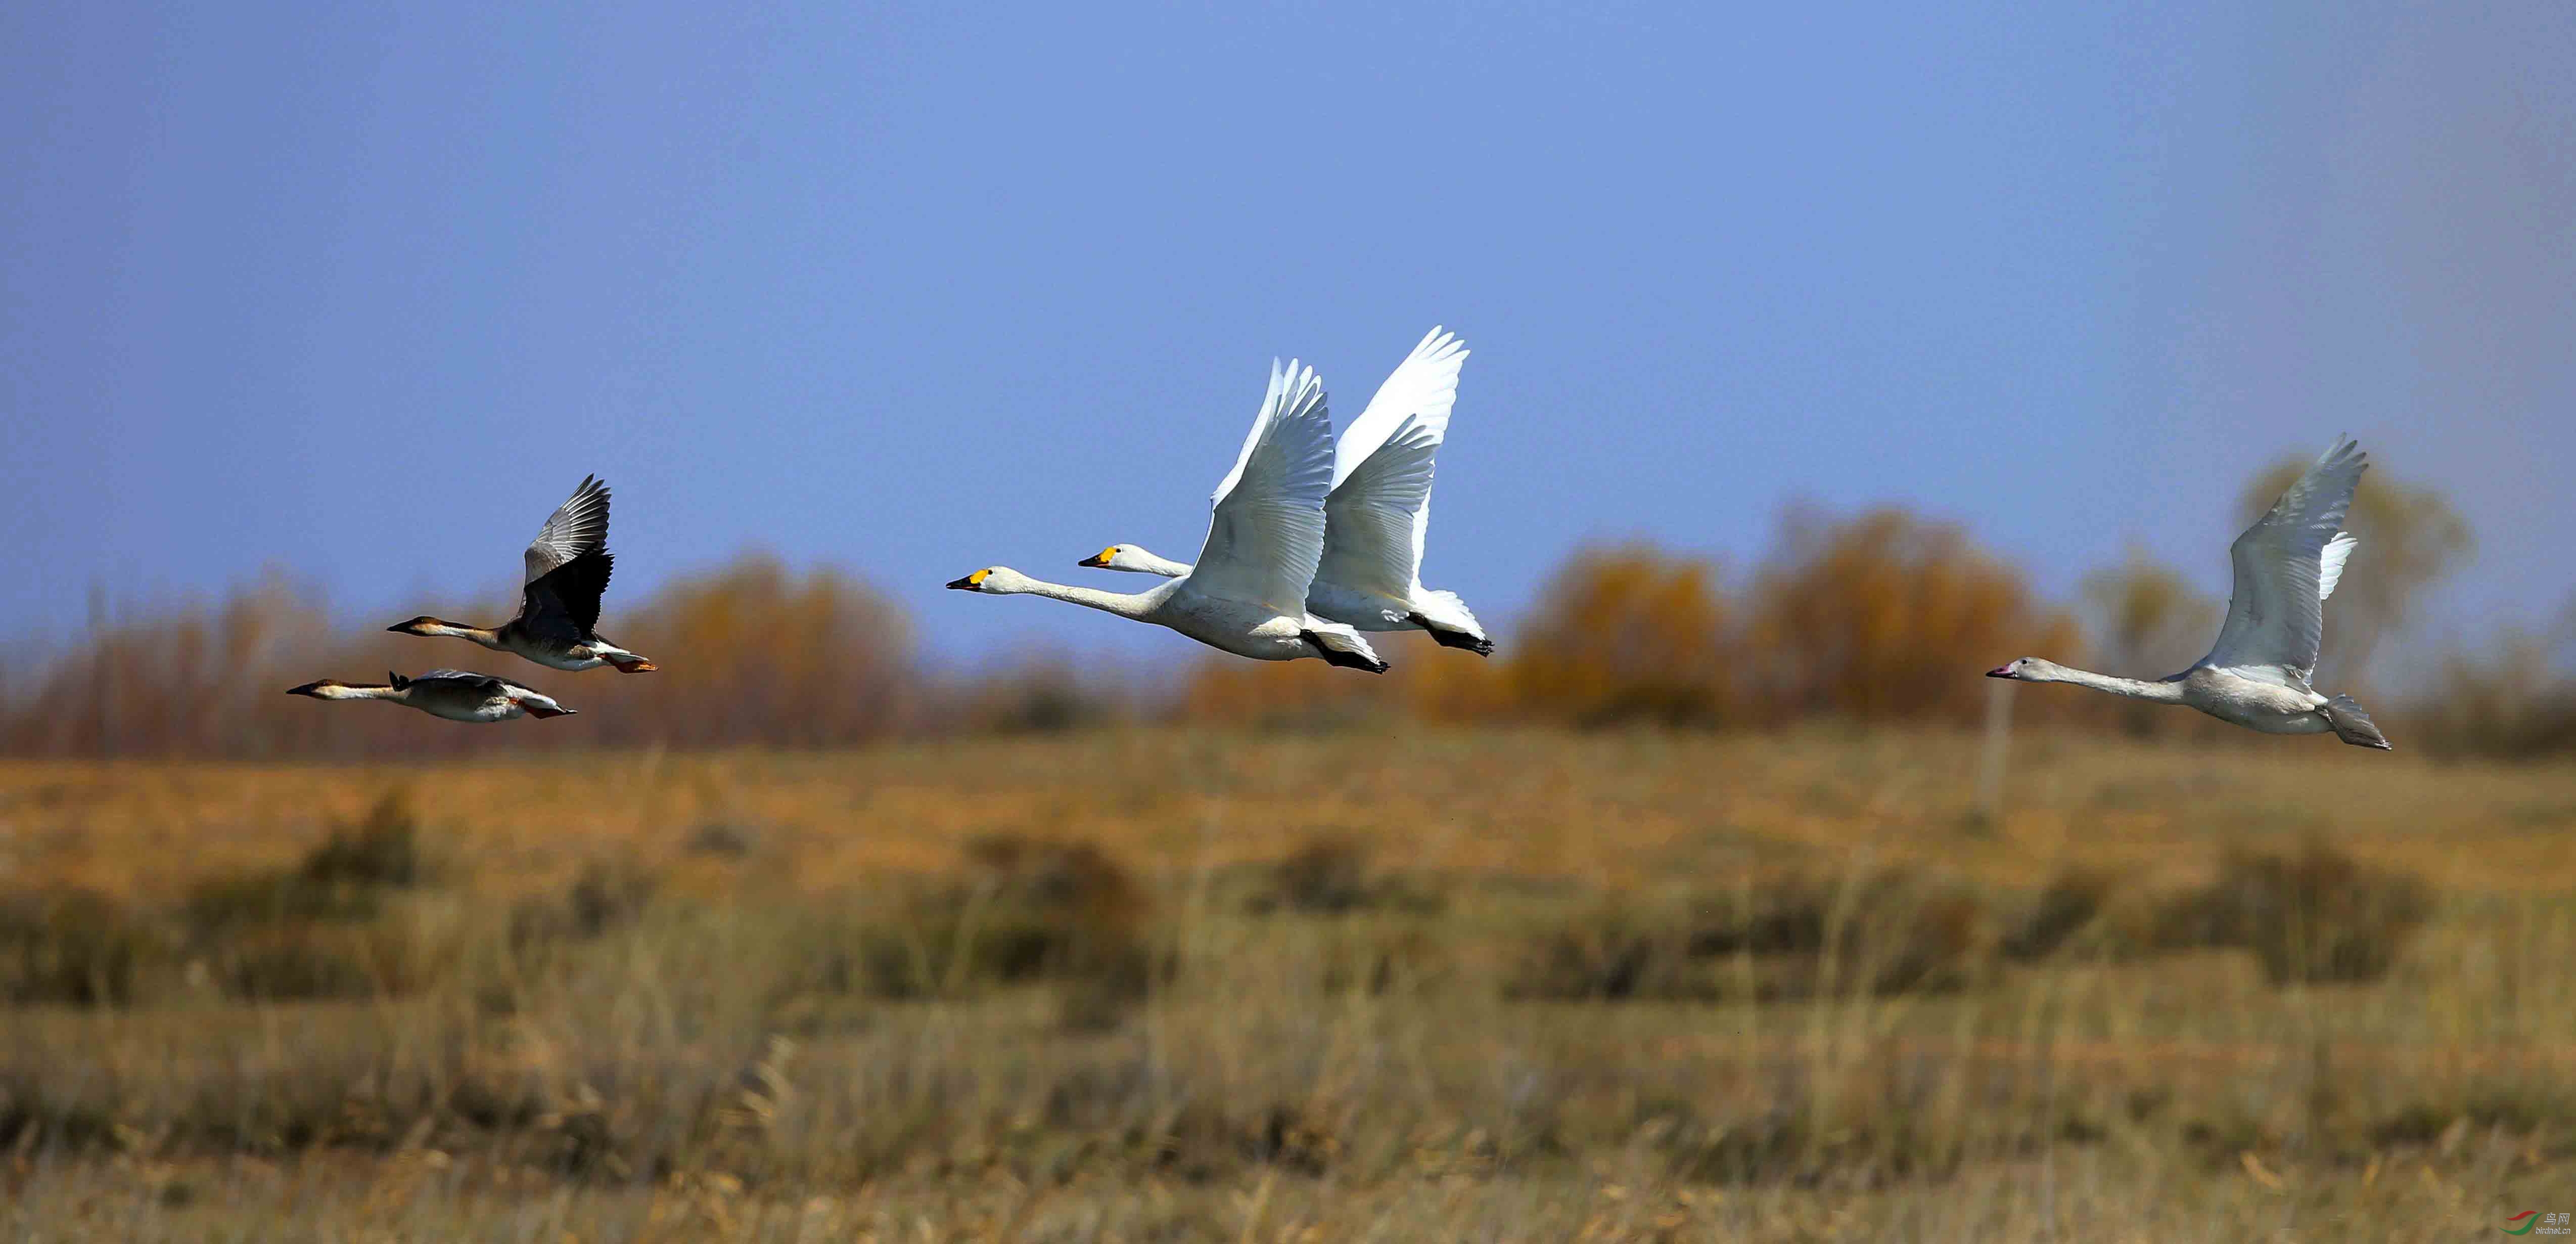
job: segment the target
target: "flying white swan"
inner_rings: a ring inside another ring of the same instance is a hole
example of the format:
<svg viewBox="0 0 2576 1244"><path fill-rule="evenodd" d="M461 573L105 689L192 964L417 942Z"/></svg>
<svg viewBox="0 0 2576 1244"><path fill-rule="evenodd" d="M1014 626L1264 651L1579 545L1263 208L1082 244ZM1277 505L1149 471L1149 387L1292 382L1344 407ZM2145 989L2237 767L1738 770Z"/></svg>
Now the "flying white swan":
<svg viewBox="0 0 2576 1244"><path fill-rule="evenodd" d="M2022 658L1989 672L1988 677L2075 684L2143 700L2186 705L2223 720L2270 734L2333 733L2346 743L2385 750L2391 746L2360 705L2346 695L2326 696L2309 687L2321 644L2323 604L2332 594L2357 541L2341 527L2367 463L2356 443L2342 439L2286 490L2273 508L2235 541L2231 551L2235 584L2228 611L2212 652L2184 672L2154 682L2114 677L2062 666L2036 658Z"/></svg>
<svg viewBox="0 0 2576 1244"><path fill-rule="evenodd" d="M1331 428L1324 390L1313 370L1292 362L1284 373L1274 359L1268 393L1235 464L1212 495L1212 522L1195 569L1144 593L1123 594L1035 580L1007 567L988 567L947 583L947 588L994 594L1031 594L1067 601L1172 629L1229 653L1263 660L1322 659L1334 665L1382 673L1387 667L1355 629L1309 615L1303 605L1325 543L1325 503L1333 471Z"/></svg>
<svg viewBox="0 0 2576 1244"><path fill-rule="evenodd" d="M1426 630L1441 645L1490 655L1494 646L1457 594L1423 587L1420 579L1435 455L1445 436L1467 350L1459 339L1435 326L1386 380L1360 417L1344 432L1335 448L1332 487L1327 500L1323 553L1305 601L1311 613L1366 631ZM1162 558L1134 544L1115 544L1078 565L1178 577L1191 573L1192 566Z"/></svg>

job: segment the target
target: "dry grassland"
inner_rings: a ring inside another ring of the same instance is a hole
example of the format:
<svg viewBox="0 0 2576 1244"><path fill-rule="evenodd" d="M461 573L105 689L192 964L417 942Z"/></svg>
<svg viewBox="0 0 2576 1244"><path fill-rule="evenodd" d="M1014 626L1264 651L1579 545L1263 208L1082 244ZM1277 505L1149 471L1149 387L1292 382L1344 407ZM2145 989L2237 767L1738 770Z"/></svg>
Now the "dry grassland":
<svg viewBox="0 0 2576 1244"><path fill-rule="evenodd" d="M2300 740L2156 745L2025 735L2000 817L1974 812L1975 739L1925 732L1638 736L1408 729L1309 736L1140 731L810 754L606 754L420 768L0 763L0 1222L7 1239L1615 1240L2459 1238L2526 1209L2576 1212L2576 768L2445 766Z"/></svg>

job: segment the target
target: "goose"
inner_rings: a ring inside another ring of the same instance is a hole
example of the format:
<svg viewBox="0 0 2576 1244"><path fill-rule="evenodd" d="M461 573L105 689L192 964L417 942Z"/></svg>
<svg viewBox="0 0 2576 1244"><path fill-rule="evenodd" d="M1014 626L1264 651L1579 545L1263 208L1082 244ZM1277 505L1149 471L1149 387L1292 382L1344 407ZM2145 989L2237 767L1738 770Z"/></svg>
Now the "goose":
<svg viewBox="0 0 2576 1244"><path fill-rule="evenodd" d="M1268 391L1235 464L1212 494L1212 520L1197 565L1144 593L1126 594L1040 581L1003 565L981 569L947 583L946 588L987 594L1044 596L1163 626L1228 653L1263 660L1321 659L1335 666L1383 673L1387 666L1353 628L1310 615L1302 606L1326 539L1324 504L1332 471L1332 441L1325 392L1314 370L1292 360L1285 372L1274 358Z"/></svg>
<svg viewBox="0 0 2576 1244"><path fill-rule="evenodd" d="M1333 484L1325 504L1324 548L1305 605L1313 614L1366 631L1426 630L1438 644L1490 656L1495 647L1462 599L1451 591L1425 589L1420 579L1435 454L1444 438L1467 350L1456 336L1435 326L1388 378L1334 448ZM1174 577L1190 574L1192 566L1156 555L1136 544L1113 544L1077 565Z"/></svg>
<svg viewBox="0 0 2576 1244"><path fill-rule="evenodd" d="M287 693L323 700L381 700L405 705L444 719L473 723L497 722L527 716L550 718L576 714L547 695L495 676L450 669L434 669L411 679L389 672L387 684L353 684L327 679L290 688Z"/></svg>
<svg viewBox="0 0 2576 1244"><path fill-rule="evenodd" d="M610 503L609 488L594 476L588 476L549 518L524 553L523 606L518 615L498 628L474 627L424 615L387 628L391 632L420 636L464 638L490 649L513 653L550 668L577 672L608 664L627 674L657 670L655 663L620 647L595 632L601 598L610 579L614 560L606 548Z"/></svg>
<svg viewBox="0 0 2576 1244"><path fill-rule="evenodd" d="M2347 744L2387 750L2392 747L2360 705L2347 695L2324 696L2309 686L2320 648L2324 602L2332 595L2357 541L2341 527L2367 463L2356 443L2340 437L2232 547L2233 589L2227 613L2211 653L2181 673L2153 681L2113 677L2025 657L1988 672L1987 677L2072 684L2154 702L2186 705L2223 720L2269 734L2332 733Z"/></svg>

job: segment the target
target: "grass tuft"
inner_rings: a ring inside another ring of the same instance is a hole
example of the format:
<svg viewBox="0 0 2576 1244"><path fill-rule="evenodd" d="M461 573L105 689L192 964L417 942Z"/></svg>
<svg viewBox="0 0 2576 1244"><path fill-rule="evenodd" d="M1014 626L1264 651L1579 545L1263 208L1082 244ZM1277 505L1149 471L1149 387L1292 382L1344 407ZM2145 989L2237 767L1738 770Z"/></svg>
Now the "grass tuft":
<svg viewBox="0 0 2576 1244"><path fill-rule="evenodd" d="M405 792L396 789L383 795L357 823L340 825L302 860L298 875L317 885L341 885L401 889L427 884L432 878L433 864L421 845L418 823Z"/></svg>
<svg viewBox="0 0 2576 1244"><path fill-rule="evenodd" d="M2103 870L2075 865L2058 873L2021 914L2003 938L1999 949L2007 959L2024 963L2045 959L2094 921L2115 886L2115 877Z"/></svg>
<svg viewBox="0 0 2576 1244"><path fill-rule="evenodd" d="M41 893L14 894L0 900L0 1000L12 1005L47 1003L87 1006L119 1005L134 999L138 973L160 950L159 938L120 903L92 889L73 887Z"/></svg>
<svg viewBox="0 0 2576 1244"><path fill-rule="evenodd" d="M2311 838L2295 851L2264 851L2232 846L2222 855L2216 880L2208 886L2174 895L2157 914L2153 940L2162 948L2237 947L2252 950L2272 984L2370 982L2386 976L2409 941L2433 912L2434 891L2422 878L2405 871L2367 864L2322 839Z"/></svg>
<svg viewBox="0 0 2576 1244"><path fill-rule="evenodd" d="M1504 987L1507 997L1614 1000L1774 1000L1867 993L1947 992L1965 987L1988 973L1995 948L1984 900L1967 887L1875 868L1856 868L1837 873L1801 873L1734 887L1693 891L1654 906L1629 895L1604 896L1530 939Z"/></svg>

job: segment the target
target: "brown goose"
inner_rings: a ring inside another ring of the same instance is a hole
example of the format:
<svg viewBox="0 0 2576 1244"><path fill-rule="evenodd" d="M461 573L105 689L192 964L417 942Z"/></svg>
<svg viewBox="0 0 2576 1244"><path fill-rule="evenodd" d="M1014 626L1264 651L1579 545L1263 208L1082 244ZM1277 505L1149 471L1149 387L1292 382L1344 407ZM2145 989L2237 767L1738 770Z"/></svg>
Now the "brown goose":
<svg viewBox="0 0 2576 1244"><path fill-rule="evenodd" d="M605 484L588 475L570 498L552 514L525 551L524 605L517 617L497 628L475 627L424 615L386 629L395 633L463 638L498 651L510 652L551 668L575 671L610 665L627 674L656 670L652 661L615 645L594 630L614 561L606 546L611 494Z"/></svg>
<svg viewBox="0 0 2576 1244"><path fill-rule="evenodd" d="M325 700L382 700L405 705L444 719L473 723L497 722L527 716L546 718L575 714L550 697L519 684L493 676L450 669L436 669L411 679L389 672L387 684L350 684L328 678L289 689L287 693Z"/></svg>

